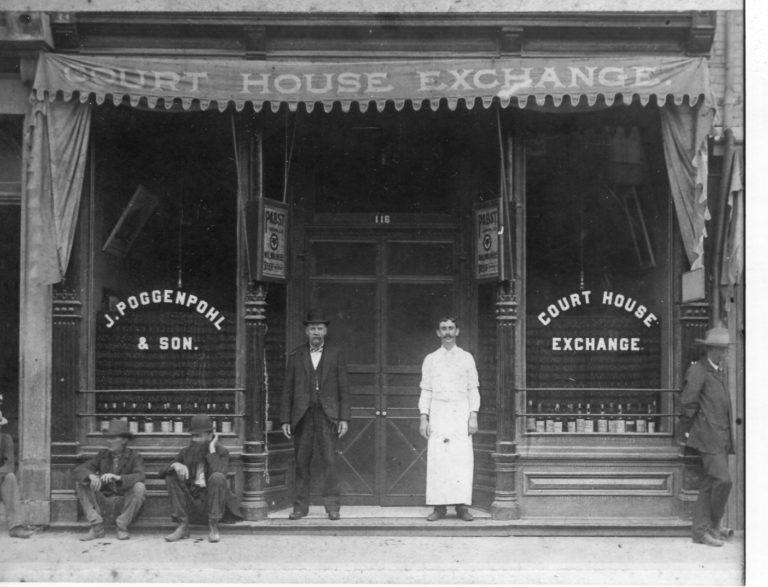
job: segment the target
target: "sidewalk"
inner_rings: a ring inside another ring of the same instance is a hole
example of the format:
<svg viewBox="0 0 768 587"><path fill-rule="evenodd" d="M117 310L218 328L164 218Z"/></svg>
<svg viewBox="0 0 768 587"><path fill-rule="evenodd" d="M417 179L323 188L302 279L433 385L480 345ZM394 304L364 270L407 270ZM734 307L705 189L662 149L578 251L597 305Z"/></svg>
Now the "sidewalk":
<svg viewBox="0 0 768 587"><path fill-rule="evenodd" d="M104 539L86 543L78 541L79 532L47 530L28 540L10 539L4 526L0 528L0 581L143 582L393 583L584 583L614 585L631 584L702 584L735 585L743 583L743 537L737 537L720 549L698 545L683 537L485 537L320 535L261 534L249 535L230 533L224 528L220 544L210 544L205 539L205 528L194 528L191 539L171 544L164 542L161 531L149 530L134 532L130 541L118 542L110 529Z"/></svg>

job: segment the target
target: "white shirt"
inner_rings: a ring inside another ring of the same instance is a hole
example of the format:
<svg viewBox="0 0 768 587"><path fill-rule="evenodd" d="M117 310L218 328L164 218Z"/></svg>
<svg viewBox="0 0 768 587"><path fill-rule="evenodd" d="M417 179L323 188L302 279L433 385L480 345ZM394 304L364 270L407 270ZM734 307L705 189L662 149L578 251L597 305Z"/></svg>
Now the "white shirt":
<svg viewBox="0 0 768 587"><path fill-rule="evenodd" d="M198 463L196 473L196 478L194 484L202 487L206 487L205 472L205 467L204 463Z"/></svg>
<svg viewBox="0 0 768 587"><path fill-rule="evenodd" d="M718 371L720 370L720 366L716 364L708 357L707 356L707 360L711 366L716 370L714 371Z"/></svg>
<svg viewBox="0 0 768 587"><path fill-rule="evenodd" d="M317 368L322 357L323 348L322 346L317 349L312 349L310 346L310 357L314 368L317 369Z"/></svg>
<svg viewBox="0 0 768 587"><path fill-rule="evenodd" d="M480 403L478 376L474 359L471 354L456 346L449 350L441 347L425 357L422 367L421 393L419 401L419 413L424 414L430 414L432 401L467 401L469 412L479 411Z"/></svg>

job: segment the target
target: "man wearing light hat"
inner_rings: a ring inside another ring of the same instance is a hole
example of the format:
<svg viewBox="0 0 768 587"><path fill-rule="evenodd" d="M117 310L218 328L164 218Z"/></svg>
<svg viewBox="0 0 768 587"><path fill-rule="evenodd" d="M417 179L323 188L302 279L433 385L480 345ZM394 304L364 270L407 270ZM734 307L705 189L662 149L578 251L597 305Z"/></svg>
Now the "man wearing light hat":
<svg viewBox="0 0 768 587"><path fill-rule="evenodd" d="M728 454L734 454L731 402L727 387L727 376L724 370L725 361L730 343L729 331L724 327L719 325L707 331L705 339L696 339L707 348L705 356L690 367L686 375L681 400L683 410L681 425L688 446L697 450L700 454L704 473L695 507L692 531L693 542L712 546L721 546L734 532L721 524L732 483L728 468Z"/></svg>
<svg viewBox="0 0 768 587"><path fill-rule="evenodd" d="M21 505L17 480L15 474L15 463L14 444L11 435L2 433L2 426L7 425L8 421L0 411L0 500L4 505L8 522L10 536L16 538L29 538L34 532L25 528L22 521Z"/></svg>
<svg viewBox="0 0 768 587"><path fill-rule="evenodd" d="M190 537L189 526L190 522L207 522L209 527L208 541L219 542L220 536L218 525L222 518L241 519L239 499L229 490L226 476L229 464L229 451L218 442L218 437L214 432L211 418L207 415L198 414L192 417L190 427L192 437L190 445L182 449L164 474L171 504L171 517L178 525L175 531L165 537L166 541L173 542Z"/></svg>
<svg viewBox="0 0 768 587"><path fill-rule="evenodd" d="M111 420L104 436L109 447L101 450L89 460L76 468L73 473L76 480L76 494L86 518L90 525L89 532L79 540L86 541L102 538L105 534L103 515L106 511L119 513L115 519L117 538L123 541L130 537L128 528L138 514L146 499L145 473L142 455L126 446L133 437L128 427L128 422L119 420Z"/></svg>

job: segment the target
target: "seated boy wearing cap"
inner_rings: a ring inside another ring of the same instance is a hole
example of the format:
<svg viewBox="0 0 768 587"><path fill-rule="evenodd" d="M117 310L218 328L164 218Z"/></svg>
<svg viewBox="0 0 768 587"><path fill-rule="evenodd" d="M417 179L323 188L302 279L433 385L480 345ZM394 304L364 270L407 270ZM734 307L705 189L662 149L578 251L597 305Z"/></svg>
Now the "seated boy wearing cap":
<svg viewBox="0 0 768 587"><path fill-rule="evenodd" d="M2 429L8 422L0 411L0 500L4 505L9 527L9 536L16 538L29 538L34 532L25 528L22 522L21 506L18 485L15 473L15 464L14 443L11 435L2 433Z"/></svg>
<svg viewBox="0 0 768 587"><path fill-rule="evenodd" d="M126 446L133 436L128 427L128 421L113 420L104 434L108 447L99 451L95 456L74 469L77 496L90 527L89 532L80 538L83 542L103 537L105 533L103 515L105 511L119 513L115 519L117 538L123 540L130 538L128 527L136 517L146 498L145 475L143 460L140 454Z"/></svg>
<svg viewBox="0 0 768 587"><path fill-rule="evenodd" d="M217 543L220 539L218 524L227 513L229 519L237 519L241 518L239 500L229 489L226 478L229 462L229 451L218 442L218 437L214 432L211 418L206 415L194 415L191 420L190 431L192 437L190 445L181 450L166 472L165 477L171 505L171 517L178 525L175 531L165 537L166 541L173 542L189 537L189 522L207 522L209 527L208 541Z"/></svg>

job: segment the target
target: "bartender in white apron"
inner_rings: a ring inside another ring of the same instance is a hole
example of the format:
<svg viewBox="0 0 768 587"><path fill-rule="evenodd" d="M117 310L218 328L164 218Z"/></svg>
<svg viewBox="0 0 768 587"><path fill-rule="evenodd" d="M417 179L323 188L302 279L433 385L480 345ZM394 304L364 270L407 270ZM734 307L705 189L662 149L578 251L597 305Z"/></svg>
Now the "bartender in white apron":
<svg viewBox="0 0 768 587"><path fill-rule="evenodd" d="M426 520L433 521L446 517L448 504L455 506L457 517L470 522L473 518L468 507L472 501L473 455L472 436L477 430L477 414L480 404L478 389L478 376L474 360L471 354L455 345L459 330L455 318L446 317L439 320L437 335L442 343L440 348L425 357L422 367L421 393L419 403L421 435L428 439L426 503L435 507Z"/></svg>

